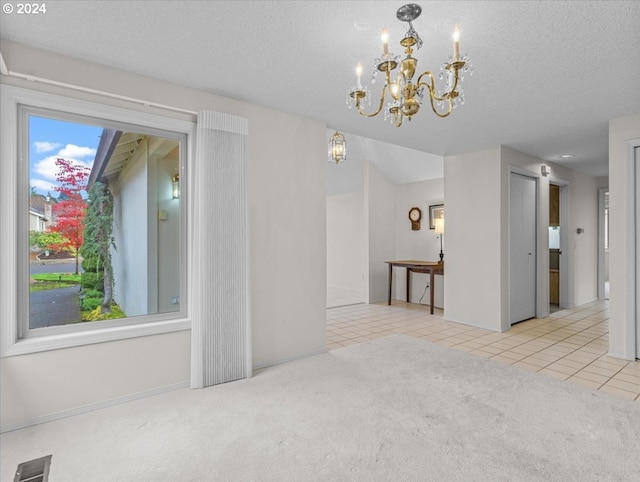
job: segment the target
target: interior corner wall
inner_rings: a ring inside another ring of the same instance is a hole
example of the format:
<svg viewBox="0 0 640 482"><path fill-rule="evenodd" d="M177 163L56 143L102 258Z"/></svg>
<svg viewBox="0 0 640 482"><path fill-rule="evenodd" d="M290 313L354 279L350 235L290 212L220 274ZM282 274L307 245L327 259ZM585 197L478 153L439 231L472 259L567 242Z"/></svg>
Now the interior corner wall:
<svg viewBox="0 0 640 482"><path fill-rule="evenodd" d="M401 260L406 259L438 261L440 251L440 239L429 225L429 205L444 204L444 178L427 180L396 185L396 250L395 259ZM420 273L412 273L410 301L415 303L430 304L430 293L426 287L429 282L429 275ZM403 268L396 268L397 273L394 273L395 285L395 299L406 300L406 279ZM435 276L435 284L434 303L437 308L444 308L444 276ZM413 207L419 207L422 213L421 225L420 229L415 231L411 229L411 223L408 217L408 212ZM447 253L447 233L443 237L443 252Z"/></svg>
<svg viewBox="0 0 640 482"><path fill-rule="evenodd" d="M632 325L635 320L634 310L635 300L640 291L638 287L629 282L628 275L629 266L634 262L627 254L635 250L636 234L631 232L629 222L634 216L631 200L637 195L629 178L629 141L640 138L640 115L611 120L609 124L609 216L610 286L609 353L614 356L626 359L634 359L640 355L636 350L635 331Z"/></svg>
<svg viewBox="0 0 640 482"><path fill-rule="evenodd" d="M502 331L503 304L502 269L502 251L505 250L502 221L501 176L501 161L499 148L453 156L447 156L444 161L444 199L446 222L446 252L444 294L444 319L496 331Z"/></svg>
<svg viewBox="0 0 640 482"><path fill-rule="evenodd" d="M363 249L365 242L364 195L363 191L358 192L327 196L327 285L361 292L364 300L365 286L365 253Z"/></svg>
<svg viewBox="0 0 640 482"><path fill-rule="evenodd" d="M374 303L388 300L388 266L385 261L394 259L396 255L395 230L388 227L395 226L396 204L396 185L387 179L372 162L365 162L365 192L364 197L367 240L368 251L367 255L368 265L368 287L365 298L368 303Z"/></svg>
<svg viewBox="0 0 640 482"><path fill-rule="evenodd" d="M2 39L2 53L9 70L61 82L192 111L214 110L244 117L249 121L249 169L251 306L252 318L252 355L254 368L275 364L299 357L326 351L326 123L303 118L172 84L13 43ZM176 332L0 359L0 420L2 427L15 427L78 411L177 386L188 386L190 374L190 331ZM159 113L157 109L120 100L14 78L2 76L0 82L140 111ZM163 115L186 119L186 114L162 111ZM287 132L290 143L281 143L281 132ZM15 323L3 318L2 323Z"/></svg>

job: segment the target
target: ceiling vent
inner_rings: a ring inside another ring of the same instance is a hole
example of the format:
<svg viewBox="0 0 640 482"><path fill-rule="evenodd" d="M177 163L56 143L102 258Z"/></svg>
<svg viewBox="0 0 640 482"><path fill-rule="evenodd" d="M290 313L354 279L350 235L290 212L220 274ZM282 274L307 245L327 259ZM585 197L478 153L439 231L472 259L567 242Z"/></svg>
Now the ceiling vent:
<svg viewBox="0 0 640 482"><path fill-rule="evenodd" d="M52 455L49 455L44 457L19 464L16 471L16 474L14 478L14 482L48 482L49 471Z"/></svg>

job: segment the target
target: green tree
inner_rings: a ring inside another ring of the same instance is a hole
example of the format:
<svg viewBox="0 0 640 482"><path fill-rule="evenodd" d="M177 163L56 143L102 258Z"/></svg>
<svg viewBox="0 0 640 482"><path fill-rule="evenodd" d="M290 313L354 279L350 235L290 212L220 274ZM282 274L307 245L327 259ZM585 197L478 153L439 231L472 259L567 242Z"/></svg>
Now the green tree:
<svg viewBox="0 0 640 482"><path fill-rule="evenodd" d="M42 249L53 250L53 247L63 244L64 240L61 234L57 232L49 231L39 231L31 230L29 234L30 240L30 246L34 247L37 246Z"/></svg>
<svg viewBox="0 0 640 482"><path fill-rule="evenodd" d="M102 267L104 278L104 296L101 309L102 313L110 313L113 299L113 270L111 262L111 247L115 248L112 232L113 228L113 198L106 183L97 181L90 188L88 192L87 209L84 222L83 244L80 251L84 258L95 259L97 266Z"/></svg>

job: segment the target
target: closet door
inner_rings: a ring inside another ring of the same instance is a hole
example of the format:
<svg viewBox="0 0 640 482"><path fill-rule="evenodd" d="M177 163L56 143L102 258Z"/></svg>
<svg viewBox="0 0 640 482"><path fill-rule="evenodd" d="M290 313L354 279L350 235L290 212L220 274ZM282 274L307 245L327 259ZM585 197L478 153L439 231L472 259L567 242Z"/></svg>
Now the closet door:
<svg viewBox="0 0 640 482"><path fill-rule="evenodd" d="M535 317L536 313L536 191L536 179L511 172L510 179L509 231L509 282L510 286L509 305L509 318L511 324Z"/></svg>

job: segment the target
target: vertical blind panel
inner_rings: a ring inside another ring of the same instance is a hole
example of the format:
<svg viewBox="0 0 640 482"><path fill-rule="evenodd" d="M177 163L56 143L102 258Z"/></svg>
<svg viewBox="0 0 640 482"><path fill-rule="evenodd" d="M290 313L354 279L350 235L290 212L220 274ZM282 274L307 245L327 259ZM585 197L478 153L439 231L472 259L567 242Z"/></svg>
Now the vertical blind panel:
<svg viewBox="0 0 640 482"><path fill-rule="evenodd" d="M193 372L202 378L196 381L197 386L209 386L247 377L248 279L248 228L246 119L221 113L206 111L198 115L197 161L194 184L195 215L194 278L194 323L199 325L194 331L194 342L199 344L194 351L197 355L192 362L202 364Z"/></svg>

